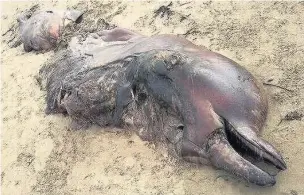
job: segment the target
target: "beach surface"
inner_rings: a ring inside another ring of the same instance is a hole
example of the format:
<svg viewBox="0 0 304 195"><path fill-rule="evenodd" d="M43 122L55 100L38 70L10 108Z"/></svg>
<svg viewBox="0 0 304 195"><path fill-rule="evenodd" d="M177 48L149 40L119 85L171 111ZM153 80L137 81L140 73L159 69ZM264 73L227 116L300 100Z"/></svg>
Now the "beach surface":
<svg viewBox="0 0 304 195"><path fill-rule="evenodd" d="M231 195L257 195L261 194L278 195L304 195L304 122L300 115L304 113L304 2L239 2L201 2L173 1L172 3L163 1L157 2L149 1L141 2L125 1L121 2L73 1L27 1L25 2L1 2L1 115L2 119L1 130L1 190L3 195L18 194L62 194L66 195L89 194L156 194L197 195L201 194L212 195L222 194ZM9 30L16 21L17 16L24 10L38 5L40 10L52 7L64 9L74 6L94 12L97 18L91 18L95 23L89 25L97 28L101 21L133 30L146 35L161 34L177 34L183 36L197 44L227 56L246 68L263 84L269 99L269 115L262 136L276 147L282 154L286 161L288 169L278 174L276 186L264 188L248 184L223 171L207 166L194 165L177 160L169 155L166 149L141 140L138 136L130 132L115 132L95 126L85 130L74 131L70 129L70 119L61 115L48 115L44 114L46 92L40 89L36 77L41 67L55 53L52 51L42 54L24 52L22 45L14 48L9 47L15 33Z"/></svg>

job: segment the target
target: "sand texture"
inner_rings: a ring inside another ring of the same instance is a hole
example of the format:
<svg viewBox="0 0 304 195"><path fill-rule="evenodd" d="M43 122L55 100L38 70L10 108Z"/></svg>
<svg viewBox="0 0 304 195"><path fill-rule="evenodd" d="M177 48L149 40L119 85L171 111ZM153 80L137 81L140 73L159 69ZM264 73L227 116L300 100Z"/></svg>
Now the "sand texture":
<svg viewBox="0 0 304 195"><path fill-rule="evenodd" d="M276 147L283 155L289 168L277 176L277 184L273 187L263 188L248 184L223 171L207 166L201 166L185 163L169 156L167 150L141 140L133 133L110 132L95 126L87 130L74 131L69 129L70 119L61 115L45 115L45 91L40 89L36 79L39 69L55 53L51 51L43 54L33 52L25 53L22 44L15 48L8 47L16 40L14 30L8 32L20 12L33 6L36 2L1 2L1 115L2 119L1 134L1 190L3 195L18 194L62 194L66 195L83 194L197 194L213 195L217 194L236 195L241 194L304 195L304 124L301 115L304 111L304 2L298 2L186 2L155 2L151 1L141 2L111 2L41 1L38 9L53 7L62 8L74 6L87 10L86 14L91 14L86 24L89 32L109 24L124 27L147 35L168 33L181 35L199 45L203 45L232 59L248 69L260 81L269 84L265 86L269 101L269 113L267 123L262 136Z"/></svg>

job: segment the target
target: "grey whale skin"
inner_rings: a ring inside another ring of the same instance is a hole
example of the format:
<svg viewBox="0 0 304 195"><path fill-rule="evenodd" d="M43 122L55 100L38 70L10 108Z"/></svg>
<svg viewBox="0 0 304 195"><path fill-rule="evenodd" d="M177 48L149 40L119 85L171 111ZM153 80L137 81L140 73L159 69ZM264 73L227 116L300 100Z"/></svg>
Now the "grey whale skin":
<svg viewBox="0 0 304 195"><path fill-rule="evenodd" d="M157 35L149 37L121 28L117 28L90 34L83 42L76 37L72 39L69 48L58 53L40 70L40 75L47 91L47 105L46 114L63 113L69 115L72 119L72 128L76 129L87 128L92 124L96 124L102 127L113 126L136 129L137 134L143 139L151 141L158 140L165 142L173 148L173 153L188 161L196 163L209 164L217 168L225 170L251 183L262 186L271 186L276 183L275 176L280 170L286 170L286 165L281 155L271 144L259 137L267 116L267 100L262 89L254 77L246 70L235 62L221 55L194 44L184 38L172 35ZM270 172L269 167L275 170Z"/></svg>

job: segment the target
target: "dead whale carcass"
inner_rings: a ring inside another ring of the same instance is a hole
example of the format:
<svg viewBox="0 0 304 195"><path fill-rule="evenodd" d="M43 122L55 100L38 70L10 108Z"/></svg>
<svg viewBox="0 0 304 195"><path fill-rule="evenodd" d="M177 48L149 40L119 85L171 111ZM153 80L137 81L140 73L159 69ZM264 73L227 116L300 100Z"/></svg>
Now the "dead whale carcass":
<svg viewBox="0 0 304 195"><path fill-rule="evenodd" d="M41 76L46 79L47 99L47 113L66 113L73 118L73 127L82 128L94 123L102 126L111 125L122 126L131 125L139 129L141 137L147 139L154 139L158 137L163 137L175 146L176 152L185 159L192 162L208 163L225 170L258 185L275 185L275 173L270 172L260 165L254 165L250 158L265 162L279 170L286 170L286 164L277 150L270 144L258 136L265 122L267 111L267 100L257 82L249 72L233 61L219 54L195 45L186 39L171 35L158 35L150 37L143 36L125 29L118 28L91 35L85 42L79 42L75 38L71 43L69 49L61 52L48 64L41 69Z"/></svg>

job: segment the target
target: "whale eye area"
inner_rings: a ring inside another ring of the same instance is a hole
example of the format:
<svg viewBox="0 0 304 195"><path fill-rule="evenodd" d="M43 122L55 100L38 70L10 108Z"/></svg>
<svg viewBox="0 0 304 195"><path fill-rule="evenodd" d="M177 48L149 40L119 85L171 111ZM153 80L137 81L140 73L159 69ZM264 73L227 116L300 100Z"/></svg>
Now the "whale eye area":
<svg viewBox="0 0 304 195"><path fill-rule="evenodd" d="M183 132L184 128L184 125L183 124L179 124L177 127L178 130L182 130Z"/></svg>

